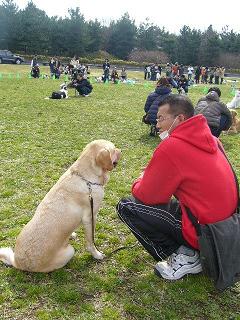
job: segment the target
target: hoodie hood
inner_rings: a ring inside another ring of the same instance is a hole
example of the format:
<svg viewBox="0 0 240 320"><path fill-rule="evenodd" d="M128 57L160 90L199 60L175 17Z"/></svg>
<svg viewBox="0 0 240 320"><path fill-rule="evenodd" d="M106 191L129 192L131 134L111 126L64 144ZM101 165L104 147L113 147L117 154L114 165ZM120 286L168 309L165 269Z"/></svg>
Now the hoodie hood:
<svg viewBox="0 0 240 320"><path fill-rule="evenodd" d="M219 102L219 99L220 101L218 94L214 91L210 91L212 92L209 92L206 96L207 99Z"/></svg>
<svg viewBox="0 0 240 320"><path fill-rule="evenodd" d="M171 88L170 87L162 86L158 86L157 88L156 86L155 93L157 93L159 95L165 95L170 93L171 92Z"/></svg>
<svg viewBox="0 0 240 320"><path fill-rule="evenodd" d="M206 152L211 153L215 153L218 148L217 143L217 139L212 135L210 130L207 124L207 122L204 116L200 114L192 117L183 122L176 127L170 134L170 138L174 138L179 139L200 149Z"/></svg>

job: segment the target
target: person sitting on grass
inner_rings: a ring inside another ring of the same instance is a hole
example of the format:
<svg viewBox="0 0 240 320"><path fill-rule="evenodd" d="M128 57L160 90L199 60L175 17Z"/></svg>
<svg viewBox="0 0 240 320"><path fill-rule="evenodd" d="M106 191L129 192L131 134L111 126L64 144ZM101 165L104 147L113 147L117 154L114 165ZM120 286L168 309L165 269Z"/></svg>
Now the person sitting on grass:
<svg viewBox="0 0 240 320"><path fill-rule="evenodd" d="M187 94L188 92L188 87L189 85L188 80L184 74L182 74L179 79L178 84L178 92L180 93Z"/></svg>
<svg viewBox="0 0 240 320"><path fill-rule="evenodd" d="M74 80L74 82L73 86L75 87L79 94L80 95L84 97L88 97L91 92L92 92L93 88L89 81L85 78L84 78L83 74L79 73L76 80Z"/></svg>
<svg viewBox="0 0 240 320"><path fill-rule="evenodd" d="M118 82L119 76L117 70L117 69L115 66L114 69L112 71L111 75L111 79L114 84L117 84Z"/></svg>
<svg viewBox="0 0 240 320"><path fill-rule="evenodd" d="M127 79L127 73L125 68L123 67L121 71L121 81L126 81Z"/></svg>
<svg viewBox="0 0 240 320"><path fill-rule="evenodd" d="M211 87L208 91L207 95L199 100L195 108L195 114L202 114L206 119L208 124L211 131L214 136L219 137L223 130L227 130L231 127L232 123L232 117L230 111L224 103L220 101L221 92L218 87Z"/></svg>
<svg viewBox="0 0 240 320"><path fill-rule="evenodd" d="M137 239L156 261L155 272L158 276L171 280L177 280L188 274L194 274L202 271L199 255L198 238L194 227L188 217L186 210L187 207L201 224L213 223L230 217L233 213L238 202L238 195L233 172L226 158L218 146L219 141L212 134L203 115L194 116L194 108L190 100L185 95L171 94L159 103L159 107L157 115L157 127L160 132L159 136L163 140L157 147L150 161L144 171L132 185L132 196L121 199L117 206L117 211L120 218L130 229Z"/></svg>
<svg viewBox="0 0 240 320"><path fill-rule="evenodd" d="M163 100L165 97L171 93L171 86L167 78L165 77L161 77L158 81L155 89L154 92L153 92L149 94L145 103L144 110L146 114L145 114L143 118L143 122L151 125L151 130L150 134L151 136L155 136L157 132L156 129L156 119L158 110L158 106L159 102Z"/></svg>
<svg viewBox="0 0 240 320"><path fill-rule="evenodd" d="M38 64L36 64L36 65L32 67L31 72L31 77L35 78L39 78L40 76L40 69Z"/></svg>

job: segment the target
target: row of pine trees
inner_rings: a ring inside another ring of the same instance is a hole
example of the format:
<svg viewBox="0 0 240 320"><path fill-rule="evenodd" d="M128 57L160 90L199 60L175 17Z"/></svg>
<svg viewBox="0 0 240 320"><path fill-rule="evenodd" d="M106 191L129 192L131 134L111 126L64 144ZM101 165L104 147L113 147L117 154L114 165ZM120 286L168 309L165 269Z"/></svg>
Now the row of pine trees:
<svg viewBox="0 0 240 320"><path fill-rule="evenodd" d="M103 50L120 59L127 60L133 50L153 50L163 51L169 58L172 62L178 61L186 65L207 65L211 66L215 65L220 54L230 54L238 57L240 50L240 34L228 29L228 27L224 27L221 32L215 31L211 25L204 32L184 25L177 35L167 31L167 26L161 27L153 24L147 19L138 26L136 25L134 20L126 13L116 21L112 20L108 26L104 25L97 20L93 21L86 21L83 15L80 8L69 9L64 18L60 17L48 17L46 12L36 7L34 3L30 1L24 9L20 10L13 0L4 0L0 6L0 49L7 49L17 52L24 52L30 54L54 55L71 57L75 55L84 56Z"/></svg>

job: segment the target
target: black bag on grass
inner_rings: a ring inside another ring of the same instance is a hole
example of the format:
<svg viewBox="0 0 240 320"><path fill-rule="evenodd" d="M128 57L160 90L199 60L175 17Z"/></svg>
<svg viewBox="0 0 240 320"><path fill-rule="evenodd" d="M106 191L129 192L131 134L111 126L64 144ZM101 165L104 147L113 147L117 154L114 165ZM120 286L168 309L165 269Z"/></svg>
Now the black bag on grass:
<svg viewBox="0 0 240 320"><path fill-rule="evenodd" d="M187 207L188 215L197 231L200 254L200 258L203 270L206 275L213 279L217 289L221 290L225 289L240 280L240 213L235 213L227 219L215 223L203 225L199 224L197 220L194 216L190 217L191 213ZM194 218L196 221L192 222Z"/></svg>

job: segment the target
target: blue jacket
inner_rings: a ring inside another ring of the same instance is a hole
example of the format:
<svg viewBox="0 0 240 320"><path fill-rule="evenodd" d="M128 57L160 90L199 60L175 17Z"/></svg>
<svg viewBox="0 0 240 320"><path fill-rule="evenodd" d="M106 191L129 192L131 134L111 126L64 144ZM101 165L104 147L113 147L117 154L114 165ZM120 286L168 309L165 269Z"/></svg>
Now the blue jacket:
<svg viewBox="0 0 240 320"><path fill-rule="evenodd" d="M155 91L148 95L144 108L145 111L148 115L148 119L151 124L156 124L156 119L158 110L158 106L161 101L167 96L171 93L171 88L167 87L160 86L155 89Z"/></svg>

